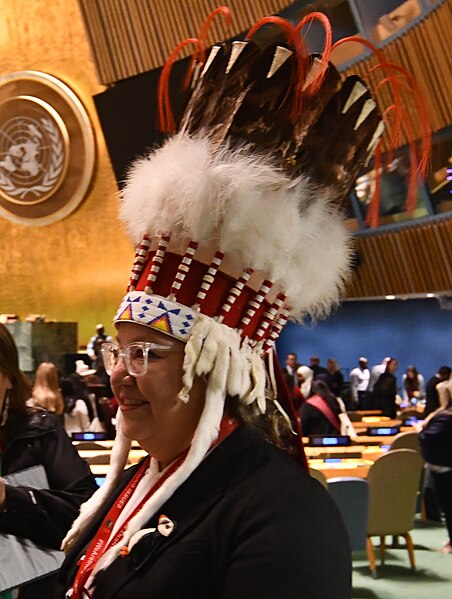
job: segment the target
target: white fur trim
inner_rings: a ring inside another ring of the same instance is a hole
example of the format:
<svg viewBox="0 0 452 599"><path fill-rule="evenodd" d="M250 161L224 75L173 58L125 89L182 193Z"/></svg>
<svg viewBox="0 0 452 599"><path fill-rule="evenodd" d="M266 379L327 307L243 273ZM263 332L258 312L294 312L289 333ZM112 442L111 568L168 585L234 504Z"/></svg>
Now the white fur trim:
<svg viewBox="0 0 452 599"><path fill-rule="evenodd" d="M195 239L201 247L224 251L238 273L249 267L261 272L275 283L274 289L285 291L291 311L291 317L297 319L307 314L318 316L325 312L336 302L347 272L349 255L348 235L341 216L333 203L333 191L323 187L313 187L304 177L294 182L267 159L242 148L233 150L227 146L215 151L206 135L193 137L180 133L170 139L160 148L133 165L122 193L120 214L135 242L139 241L144 233L155 236L161 231L171 231L173 241Z"/></svg>
<svg viewBox="0 0 452 599"><path fill-rule="evenodd" d="M143 507L135 517L130 520L121 543L110 548L100 559L96 568L97 571L107 568L118 556L122 545L128 544L129 539L142 528L159 509L187 479L203 460L209 449L218 436L219 429L224 409L225 396L217 386L209 380L207 389L204 409L194 435L190 449L184 462L176 472L168 478Z"/></svg>

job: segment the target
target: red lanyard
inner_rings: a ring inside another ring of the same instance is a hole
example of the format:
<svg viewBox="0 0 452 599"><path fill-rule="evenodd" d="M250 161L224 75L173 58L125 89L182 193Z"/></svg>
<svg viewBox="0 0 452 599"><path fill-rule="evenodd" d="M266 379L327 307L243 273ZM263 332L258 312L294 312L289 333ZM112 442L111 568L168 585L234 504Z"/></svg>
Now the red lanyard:
<svg viewBox="0 0 452 599"><path fill-rule="evenodd" d="M125 488L109 511L87 549L84 559L78 571L74 581L72 599L82 599L85 586L96 564L102 555L111 547L119 543L123 536L129 522L142 508L147 501L180 466L184 461L189 450L187 449L175 460L151 489L144 498L128 517L113 538L108 542L115 522L130 499L149 466L150 457L146 458L137 472ZM219 443L233 431L239 425L234 419L223 417L220 426L219 436L212 446L213 447Z"/></svg>

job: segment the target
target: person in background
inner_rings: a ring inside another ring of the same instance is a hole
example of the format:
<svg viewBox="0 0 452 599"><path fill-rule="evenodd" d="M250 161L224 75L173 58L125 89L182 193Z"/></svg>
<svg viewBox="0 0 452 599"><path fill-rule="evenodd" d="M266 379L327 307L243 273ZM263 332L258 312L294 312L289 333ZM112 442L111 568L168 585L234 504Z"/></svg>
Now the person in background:
<svg viewBox="0 0 452 599"><path fill-rule="evenodd" d="M344 377L336 360L332 358L328 358L327 363L326 373L324 373L325 379L324 379L335 396L340 396L342 392L344 385Z"/></svg>
<svg viewBox="0 0 452 599"><path fill-rule="evenodd" d="M385 372L387 364L391 357L385 357L380 364L375 365L371 368L369 381L368 388L368 392L371 393L373 392L374 386L381 374Z"/></svg>
<svg viewBox="0 0 452 599"><path fill-rule="evenodd" d="M341 412L341 407L336 397L322 380L314 380L312 386L311 397L304 402L301 407L300 417L302 434L305 436L316 435L339 435L341 432L341 424L339 416Z"/></svg>
<svg viewBox="0 0 452 599"><path fill-rule="evenodd" d="M412 365L407 367L402 380L402 398L403 402L402 407L406 407L410 405L415 405L424 398L425 388L424 390L425 384L423 375L418 372L416 367Z"/></svg>
<svg viewBox="0 0 452 599"><path fill-rule="evenodd" d="M96 334L91 337L87 345L87 353L90 358L92 362L92 365L95 370L98 368L103 366L101 355L101 347L103 343L112 341L112 337L105 333L105 329L103 324L100 323L96 325Z"/></svg>
<svg viewBox="0 0 452 599"><path fill-rule="evenodd" d="M363 410L370 409L369 395L368 386L369 386L370 372L368 368L368 360L364 356L359 358L358 366L353 369L350 373L350 384L352 399L355 404L359 406L359 409Z"/></svg>
<svg viewBox="0 0 452 599"><path fill-rule="evenodd" d="M298 383L297 388L298 392L296 393L300 396L299 407L306 400L311 396L311 390L313 379L313 371L307 366L299 366L297 370L297 375Z"/></svg>
<svg viewBox="0 0 452 599"><path fill-rule="evenodd" d="M445 386L446 404L428 415L428 416L419 427L420 432L419 437L422 455L426 463L426 467L429 471L433 479L435 493L445 517L448 539L440 550L443 553L452 554L452 380Z"/></svg>
<svg viewBox="0 0 452 599"><path fill-rule="evenodd" d="M372 394L373 404L374 408L382 411L382 415L391 418L395 418L397 411L397 380L395 374L398 367L398 361L394 358L390 358L387 363L385 371L380 376L374 386Z"/></svg>
<svg viewBox="0 0 452 599"><path fill-rule="evenodd" d="M438 393L438 395L440 407L445 407L448 401L448 394L449 384L451 380L452 382L452 371L451 374L450 378L440 382L437 386L436 389Z"/></svg>
<svg viewBox="0 0 452 599"><path fill-rule="evenodd" d="M64 427L69 437L71 437L73 432L87 432L90 428L90 421L86 404L83 400L76 397L75 392L74 385L71 379L67 378L60 378L60 386L64 402Z"/></svg>
<svg viewBox="0 0 452 599"><path fill-rule="evenodd" d="M431 413L440 407L440 401L437 386L439 384L449 380L451 376L452 371L449 366L444 365L439 368L438 372L429 379L426 385L426 389L425 393L426 397L426 402L423 414L423 418L425 418Z"/></svg>
<svg viewBox="0 0 452 599"><path fill-rule="evenodd" d="M283 369L282 369L286 383L290 393L293 394L294 389L298 387L297 369L300 365L298 362L296 353L291 352L286 355L285 361L285 365Z"/></svg>
<svg viewBox="0 0 452 599"><path fill-rule="evenodd" d="M86 405L90 422L92 422L95 416L92 399L90 396L90 392L85 378L95 374L95 370L90 368L81 358L75 361L75 371L69 374L67 378L72 382L75 397L82 400Z"/></svg>
<svg viewBox="0 0 452 599"><path fill-rule="evenodd" d="M48 362L43 362L38 366L32 391L32 395L33 405L46 410L59 416L62 416L64 409L64 404L59 382L59 375L55 364Z"/></svg>
<svg viewBox="0 0 452 599"><path fill-rule="evenodd" d="M310 358L309 368L310 367L314 374L314 379L320 374L326 374L327 372L326 368L320 365L320 359L317 355L312 355Z"/></svg>
<svg viewBox="0 0 452 599"><path fill-rule="evenodd" d="M90 497L97 487L88 466L79 456L61 425L55 413L27 406L31 393L31 383L19 369L18 352L12 336L4 325L0 323L0 453L1 475L5 476L41 465L45 468L49 489L33 489L32 493L28 487L12 486L0 478L0 532L28 539L43 548L59 549L62 540L79 511L80 505ZM51 575L23 585L18 592L20 599L52 598L55 575ZM7 555L2 555L2 567L14 568L15 563L8 563Z"/></svg>

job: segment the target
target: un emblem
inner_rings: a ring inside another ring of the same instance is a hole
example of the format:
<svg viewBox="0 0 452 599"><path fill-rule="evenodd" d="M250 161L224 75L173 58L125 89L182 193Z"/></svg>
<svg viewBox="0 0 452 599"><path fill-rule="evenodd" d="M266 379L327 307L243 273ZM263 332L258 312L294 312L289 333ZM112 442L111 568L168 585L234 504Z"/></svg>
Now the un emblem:
<svg viewBox="0 0 452 599"><path fill-rule="evenodd" d="M94 137L88 116L78 97L62 82L48 74L32 71L25 71L0 78L0 214L11 220L25 224L42 225L61 219L73 211L84 198L91 179L94 165Z"/></svg>

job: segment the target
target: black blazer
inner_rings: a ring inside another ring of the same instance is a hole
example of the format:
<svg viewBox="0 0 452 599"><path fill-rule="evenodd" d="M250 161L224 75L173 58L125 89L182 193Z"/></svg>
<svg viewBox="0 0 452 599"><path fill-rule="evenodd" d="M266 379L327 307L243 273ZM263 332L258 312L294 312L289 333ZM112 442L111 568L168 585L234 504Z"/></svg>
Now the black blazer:
<svg viewBox="0 0 452 599"><path fill-rule="evenodd" d="M327 492L292 460L266 441L253 429L243 426L235 431L213 451L149 522L146 527L155 527L159 515L164 514L176 523L173 533L166 538L157 532L143 536L127 557L118 557L108 569L98 574L93 599L141 599L252 599L349 599L351 595L351 574L350 551L347 536L337 511ZM68 556L61 570L58 598L63 598L65 590L70 586L77 568L76 563L110 506L110 502L86 536L78 541ZM133 467L127 471L122 488L137 469Z"/></svg>

